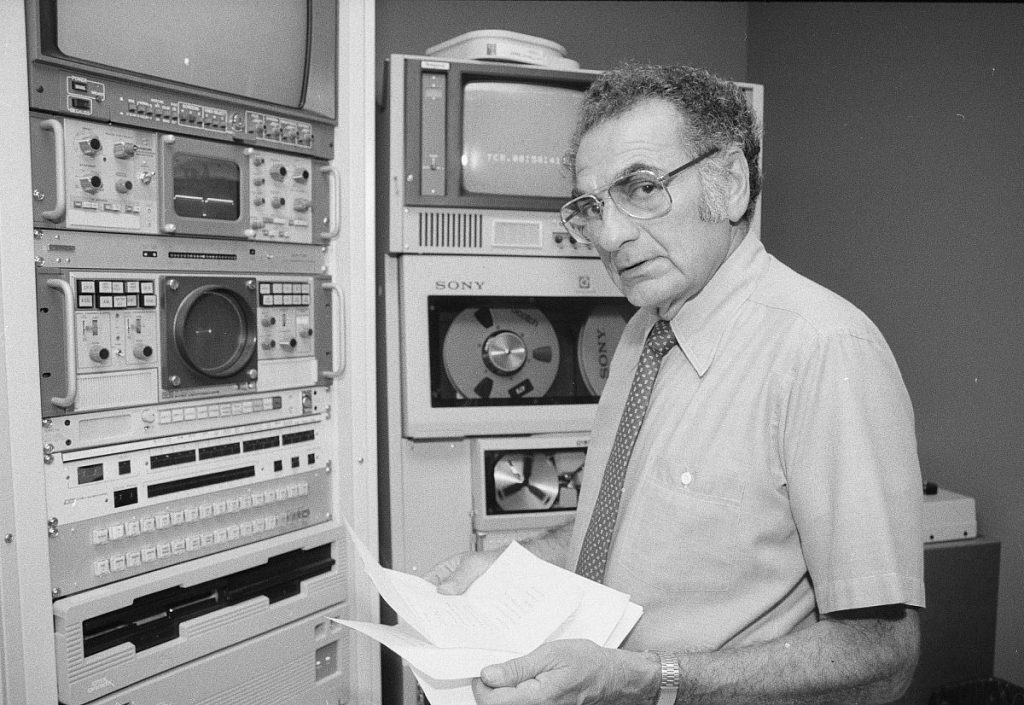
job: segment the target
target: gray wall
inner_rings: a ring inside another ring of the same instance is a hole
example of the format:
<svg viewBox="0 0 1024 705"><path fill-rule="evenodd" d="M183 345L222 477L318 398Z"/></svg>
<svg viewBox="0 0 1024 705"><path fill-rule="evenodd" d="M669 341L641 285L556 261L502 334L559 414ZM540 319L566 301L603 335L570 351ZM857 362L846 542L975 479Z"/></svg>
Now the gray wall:
<svg viewBox="0 0 1024 705"><path fill-rule="evenodd" d="M766 102L764 240L769 250L791 266L852 300L878 323L895 352L915 406L920 457L925 477L947 488L976 497L980 533L1003 540L995 675L1024 685L1024 344L1024 66L1024 4L831 4L749 3L748 80L765 84Z"/></svg>

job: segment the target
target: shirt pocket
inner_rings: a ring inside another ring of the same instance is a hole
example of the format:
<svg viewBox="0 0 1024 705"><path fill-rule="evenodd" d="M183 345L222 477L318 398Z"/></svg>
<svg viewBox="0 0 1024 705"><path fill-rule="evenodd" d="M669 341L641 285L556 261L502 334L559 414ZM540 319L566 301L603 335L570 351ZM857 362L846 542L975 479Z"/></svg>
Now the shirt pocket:
<svg viewBox="0 0 1024 705"><path fill-rule="evenodd" d="M719 592L729 590L735 581L737 573L739 524L741 520L744 490L742 476L730 462L707 463L699 468L676 462L662 461L638 482L630 502L627 520L621 526L618 541L621 566L633 579L645 585L655 594L666 597L697 592Z"/></svg>

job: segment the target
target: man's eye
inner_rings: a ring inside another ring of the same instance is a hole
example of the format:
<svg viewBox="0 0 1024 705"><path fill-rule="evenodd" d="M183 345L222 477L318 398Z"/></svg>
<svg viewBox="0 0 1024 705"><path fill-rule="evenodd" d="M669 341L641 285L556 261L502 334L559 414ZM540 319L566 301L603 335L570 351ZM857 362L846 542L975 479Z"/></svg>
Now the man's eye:
<svg viewBox="0 0 1024 705"><path fill-rule="evenodd" d="M620 189L623 195L631 201L644 201L662 188L658 182L645 177L634 177L625 181L620 185Z"/></svg>
<svg viewBox="0 0 1024 705"><path fill-rule="evenodd" d="M588 200L577 204L577 215L582 218L589 219L600 218L601 214L600 204L595 200Z"/></svg>

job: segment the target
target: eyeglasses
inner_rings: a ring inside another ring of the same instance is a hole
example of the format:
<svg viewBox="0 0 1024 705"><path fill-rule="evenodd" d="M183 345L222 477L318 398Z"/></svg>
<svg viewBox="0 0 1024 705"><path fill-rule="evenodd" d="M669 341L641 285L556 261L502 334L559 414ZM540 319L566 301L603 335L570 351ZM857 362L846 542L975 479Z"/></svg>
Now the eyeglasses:
<svg viewBox="0 0 1024 705"><path fill-rule="evenodd" d="M719 148L713 148L679 167L661 176L648 169L641 169L621 177L594 193L581 195L567 202L560 209L561 222L575 239L585 243L593 243L603 226L603 217L606 201L595 194L606 191L612 203L624 214L638 220L650 220L666 215L672 208L672 198L667 186L674 177L718 152Z"/></svg>

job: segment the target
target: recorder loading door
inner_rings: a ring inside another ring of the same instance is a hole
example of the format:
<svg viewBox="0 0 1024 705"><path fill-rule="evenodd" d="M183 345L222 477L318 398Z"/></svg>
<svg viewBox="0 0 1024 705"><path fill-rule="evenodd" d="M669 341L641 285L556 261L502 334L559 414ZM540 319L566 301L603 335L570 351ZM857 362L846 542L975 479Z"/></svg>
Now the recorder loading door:
<svg viewBox="0 0 1024 705"><path fill-rule="evenodd" d="M414 438L587 431L618 340L634 309L615 289L598 260L590 259L418 256L401 257L402 330L398 338L402 347L404 436Z"/></svg>

